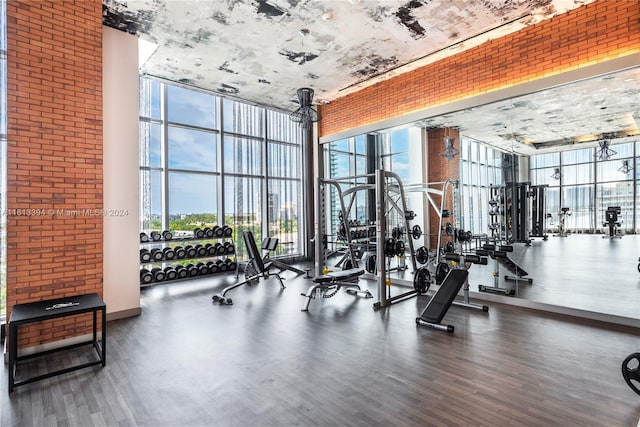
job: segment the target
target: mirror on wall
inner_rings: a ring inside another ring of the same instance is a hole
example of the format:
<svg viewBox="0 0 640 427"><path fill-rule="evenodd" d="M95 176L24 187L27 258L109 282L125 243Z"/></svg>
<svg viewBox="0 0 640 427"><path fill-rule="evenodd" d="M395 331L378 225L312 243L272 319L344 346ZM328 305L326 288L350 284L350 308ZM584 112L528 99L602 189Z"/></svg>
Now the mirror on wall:
<svg viewBox="0 0 640 427"><path fill-rule="evenodd" d="M504 260L489 259L488 266L473 266L470 272L470 285L479 297L498 294L502 298L513 298L543 304L630 318L640 318L640 272L638 268L640 253L640 92L640 66L492 103L419 120L396 129L381 129L375 133L378 140L406 133L407 148L395 151L392 143L379 153L378 164L386 164L380 153L407 159L399 164L410 171L416 169L411 164L419 153L412 144L425 143L420 130L446 128L460 131L456 146L459 150L462 229L471 231L474 236L491 236L492 211L510 204L514 210L501 227L512 228L515 220L524 228L511 236L513 249ZM491 286L512 290L508 297L503 292L478 291ZM407 184L414 184L420 175L406 176ZM479 238L465 245L470 252L475 243ZM495 187L507 187L503 194Z"/></svg>

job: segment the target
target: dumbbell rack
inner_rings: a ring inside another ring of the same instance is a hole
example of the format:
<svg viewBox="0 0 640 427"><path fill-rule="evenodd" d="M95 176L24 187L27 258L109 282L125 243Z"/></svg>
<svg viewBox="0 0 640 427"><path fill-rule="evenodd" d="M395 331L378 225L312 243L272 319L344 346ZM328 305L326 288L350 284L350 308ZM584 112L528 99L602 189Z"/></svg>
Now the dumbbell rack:
<svg viewBox="0 0 640 427"><path fill-rule="evenodd" d="M215 274L230 272L236 272L237 266L236 252L233 243L232 233L227 235L216 235L206 234L202 237L196 237L196 233L203 230L195 229L193 237L185 237L144 241L139 242L141 246L140 255L140 287L147 287L162 283L175 282L210 277ZM177 256L178 247L187 252L184 256ZM145 249L147 254L151 256L150 260L142 260ZM191 242L199 242L195 246L179 244ZM176 277L167 278L170 274L172 268ZM151 281L149 277L145 271L151 273ZM173 256L166 255L173 250Z"/></svg>

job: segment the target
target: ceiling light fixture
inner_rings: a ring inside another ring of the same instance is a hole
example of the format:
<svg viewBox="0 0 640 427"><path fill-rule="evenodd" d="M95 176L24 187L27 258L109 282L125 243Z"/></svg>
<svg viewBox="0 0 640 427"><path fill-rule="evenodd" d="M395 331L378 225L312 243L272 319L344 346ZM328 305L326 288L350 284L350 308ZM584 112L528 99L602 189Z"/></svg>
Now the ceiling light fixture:
<svg viewBox="0 0 640 427"><path fill-rule="evenodd" d="M319 114L312 107L312 103L314 92L312 88L299 88L297 91L297 95L300 107L291 113L289 117L294 122L299 123L300 127L307 129L311 128L312 123L319 121Z"/></svg>
<svg viewBox="0 0 640 427"><path fill-rule="evenodd" d="M447 161L450 161L454 159L459 152L457 149L455 149L453 145L455 141L455 137L451 136L445 136L443 140L445 147L444 151L440 153L440 156L445 157Z"/></svg>
<svg viewBox="0 0 640 427"><path fill-rule="evenodd" d="M609 144L610 144L608 140L603 140L599 142L599 147L600 147L596 152L596 157L597 159L602 161L609 160L611 156L612 156L618 153L617 152L609 148Z"/></svg>
<svg viewBox="0 0 640 427"><path fill-rule="evenodd" d="M561 176L560 168L556 168L555 167L554 172L551 176L551 178L556 179L554 180L558 180L562 177Z"/></svg>
<svg viewBox="0 0 640 427"><path fill-rule="evenodd" d="M632 170L632 168L629 163L629 160L622 160L622 166L617 170L619 171L626 175Z"/></svg>

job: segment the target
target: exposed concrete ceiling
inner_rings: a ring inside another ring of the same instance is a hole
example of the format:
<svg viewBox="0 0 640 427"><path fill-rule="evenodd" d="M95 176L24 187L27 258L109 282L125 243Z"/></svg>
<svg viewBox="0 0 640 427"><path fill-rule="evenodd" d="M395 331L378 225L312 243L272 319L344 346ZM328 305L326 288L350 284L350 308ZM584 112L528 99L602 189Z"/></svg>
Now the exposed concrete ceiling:
<svg viewBox="0 0 640 427"><path fill-rule="evenodd" d="M103 0L105 24L138 35L141 39L155 43L158 47L141 69L144 73L192 85L257 103L287 110L296 108L296 88L309 87L315 89L315 103L327 102L363 87L472 47L488 39L498 37L593 1L589 0L419 0L388 1L356 0L233 0L207 1L172 0Z"/></svg>
<svg viewBox="0 0 640 427"><path fill-rule="evenodd" d="M233 0L207 1L177 0L103 0L104 24L136 35L158 46L141 69L143 73L286 111L297 109L296 88L310 87L315 90L314 103L324 103L440 59L594 1L590 0L406 0L399 1L339 0ZM637 134L640 123L639 71L635 70L624 75L603 77L507 101L421 121L420 125L459 127L464 134L502 149L528 154L571 147L607 136L619 143Z"/></svg>

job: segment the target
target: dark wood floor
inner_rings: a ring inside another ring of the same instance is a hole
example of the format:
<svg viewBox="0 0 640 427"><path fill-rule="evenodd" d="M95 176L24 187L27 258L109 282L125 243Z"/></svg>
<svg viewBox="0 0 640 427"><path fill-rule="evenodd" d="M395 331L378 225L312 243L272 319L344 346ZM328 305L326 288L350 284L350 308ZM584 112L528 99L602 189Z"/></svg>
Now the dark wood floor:
<svg viewBox="0 0 640 427"><path fill-rule="evenodd" d="M528 426L635 426L640 416L640 398L625 385L619 367L626 354L640 350L640 339L636 330L602 326L505 306L492 305L488 314L453 307L444 319L457 327L454 335L415 326L415 319L428 297L414 298L380 311L373 311L371 301L340 293L333 298L312 302L309 313L300 312L308 282L287 273L287 289L280 291L275 279L231 292L234 306L212 305L210 296L223 285L215 279L158 286L143 292L141 317L108 322L107 367L80 371L17 388L11 396L6 393L7 369L0 372L0 426L251 426L501 426L505 425ZM26 370L47 368L61 360L52 359L21 367ZM84 357L79 353L65 357Z"/></svg>

